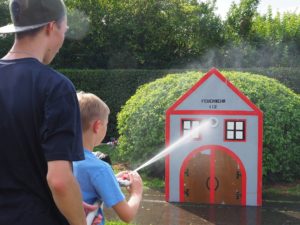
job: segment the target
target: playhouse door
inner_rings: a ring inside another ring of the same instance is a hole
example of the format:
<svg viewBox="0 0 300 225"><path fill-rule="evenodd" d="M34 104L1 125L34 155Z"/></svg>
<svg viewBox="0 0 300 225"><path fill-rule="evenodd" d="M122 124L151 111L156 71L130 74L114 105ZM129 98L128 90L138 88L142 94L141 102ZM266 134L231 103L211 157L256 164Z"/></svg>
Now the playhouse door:
<svg viewBox="0 0 300 225"><path fill-rule="evenodd" d="M184 177L184 201L187 202L201 203L222 204L239 205L243 202L241 201L242 191L241 189L242 185L242 178L238 162L225 152L215 149L214 149L197 152L188 162L185 168Z"/></svg>
<svg viewBox="0 0 300 225"><path fill-rule="evenodd" d="M215 150L214 153L215 161L214 159L215 177L217 183L218 181L218 186L215 190L214 197L214 203L219 204L224 204L237 205L241 204L241 198L242 192L241 190L242 186L242 182L240 169L239 164L224 151Z"/></svg>
<svg viewBox="0 0 300 225"><path fill-rule="evenodd" d="M210 190L207 188L206 183L208 177L210 177L210 150L207 150L193 156L192 158L189 162L184 173L184 182L185 186L184 191L185 201L188 202L193 202L210 203ZM201 171L201 175L199 177L199 171Z"/></svg>

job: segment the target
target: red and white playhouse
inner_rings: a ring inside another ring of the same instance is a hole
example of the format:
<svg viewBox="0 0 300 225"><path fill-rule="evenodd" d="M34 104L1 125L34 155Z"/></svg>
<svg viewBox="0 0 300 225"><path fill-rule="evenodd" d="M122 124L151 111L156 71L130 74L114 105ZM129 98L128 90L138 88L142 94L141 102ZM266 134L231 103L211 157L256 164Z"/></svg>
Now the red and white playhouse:
<svg viewBox="0 0 300 225"><path fill-rule="evenodd" d="M212 122L207 129L199 132L179 146L166 157L165 179L166 187L166 200L170 202L186 202L218 204L260 206L262 202L262 150L263 128L263 113L240 91L221 74L218 70L213 68L167 110L166 115L166 145L169 146L204 121L208 120Z"/></svg>

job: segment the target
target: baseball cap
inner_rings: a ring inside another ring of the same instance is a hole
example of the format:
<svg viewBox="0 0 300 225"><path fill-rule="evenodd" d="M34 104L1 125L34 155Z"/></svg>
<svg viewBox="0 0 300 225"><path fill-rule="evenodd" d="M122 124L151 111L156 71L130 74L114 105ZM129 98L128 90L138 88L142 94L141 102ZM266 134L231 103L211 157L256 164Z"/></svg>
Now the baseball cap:
<svg viewBox="0 0 300 225"><path fill-rule="evenodd" d="M9 8L11 17L13 24L5 25L7 26L0 27L0 33L14 33L26 31L44 26L45 25L52 21L60 20L66 13L66 8L63 0L10 0L9 4Z"/></svg>

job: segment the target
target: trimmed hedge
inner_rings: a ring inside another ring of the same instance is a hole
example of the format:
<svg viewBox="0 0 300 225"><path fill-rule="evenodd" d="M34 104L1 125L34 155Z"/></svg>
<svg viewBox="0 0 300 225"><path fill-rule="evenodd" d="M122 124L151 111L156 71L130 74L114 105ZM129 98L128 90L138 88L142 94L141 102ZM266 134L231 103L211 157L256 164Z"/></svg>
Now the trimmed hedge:
<svg viewBox="0 0 300 225"><path fill-rule="evenodd" d="M273 67L269 68L253 68L235 69L235 70L253 73L254 74L259 74L267 76L271 78L274 78L279 81L286 86L290 88L299 94L300 92L300 67L298 68L284 67L275 68L277 67Z"/></svg>
<svg viewBox="0 0 300 225"><path fill-rule="evenodd" d="M74 84L77 90L81 90L87 92L91 92L99 96L102 100L106 102L109 107L111 111L106 139L106 141L113 137L118 138L118 133L116 127L116 114L120 111L121 107L135 92L138 87L143 84L154 80L162 77L167 74L167 71L161 70L92 70L65 69L59 70L68 77Z"/></svg>
<svg viewBox="0 0 300 225"><path fill-rule="evenodd" d="M247 96L264 112L264 140L263 163L263 175L265 180L270 181L291 181L297 179L300 173L300 96L295 93L274 79L269 78L262 76L239 72L232 72L228 71L223 73L229 80ZM120 135L118 149L122 157L133 162L141 162L146 161L164 147L165 111L184 93L196 82L200 79L201 75L197 72L189 72L187 73L175 74L167 76L142 86L137 90L136 94L129 99L118 116L118 127Z"/></svg>
<svg viewBox="0 0 300 225"><path fill-rule="evenodd" d="M150 82L158 78L164 77L168 74L178 72L182 73L187 70L90 70L68 69L61 69L60 72L61 72L71 79L77 89L94 93L103 99L107 103L111 110L110 121L108 128L107 136L105 141L112 137L118 138L118 133L116 127L116 116L117 114L125 103L135 92L140 85ZM242 70L247 70L253 72L258 71L256 72L276 78L281 82L294 90L298 93L300 93L300 69L294 68L250 68Z"/></svg>

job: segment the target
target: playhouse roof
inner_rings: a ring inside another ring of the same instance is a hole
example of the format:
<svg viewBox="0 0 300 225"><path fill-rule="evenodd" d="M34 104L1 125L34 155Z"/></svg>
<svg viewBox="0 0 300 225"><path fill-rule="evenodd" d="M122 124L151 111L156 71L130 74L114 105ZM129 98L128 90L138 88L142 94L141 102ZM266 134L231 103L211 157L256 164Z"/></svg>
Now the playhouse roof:
<svg viewBox="0 0 300 225"><path fill-rule="evenodd" d="M205 75L190 89L183 95L168 109L167 114L196 114L200 113L213 114L252 114L256 115L262 113L251 101L216 69L213 68Z"/></svg>

